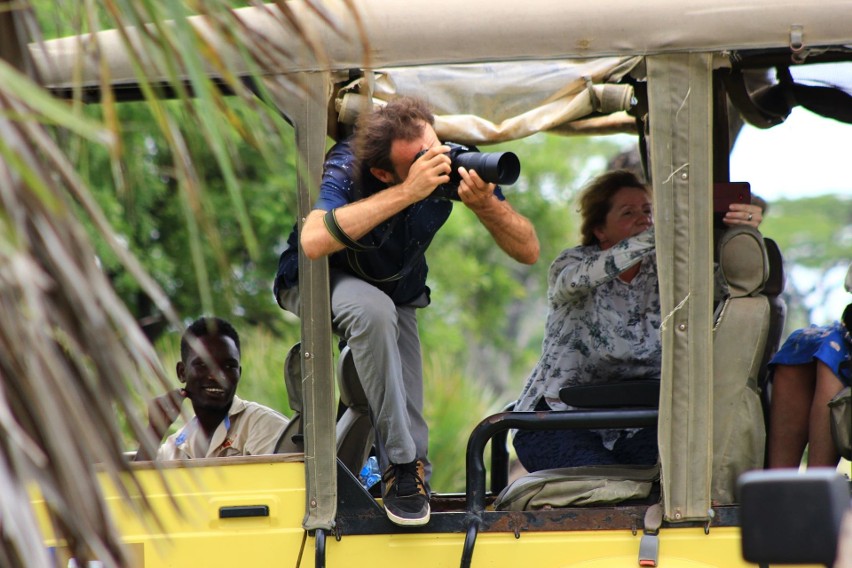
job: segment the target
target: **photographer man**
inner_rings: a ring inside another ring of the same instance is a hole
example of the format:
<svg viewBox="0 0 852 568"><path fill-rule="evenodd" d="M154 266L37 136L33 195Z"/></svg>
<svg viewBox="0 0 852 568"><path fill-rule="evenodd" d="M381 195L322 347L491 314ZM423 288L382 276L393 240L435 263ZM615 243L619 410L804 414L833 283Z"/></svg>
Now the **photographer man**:
<svg viewBox="0 0 852 568"><path fill-rule="evenodd" d="M422 359L415 310L430 304L425 253L437 230L446 222L454 202L430 196L437 187L450 182L451 162L433 127L434 118L423 101L403 96L360 118L355 137L336 144L327 154L319 198L305 221L299 242L308 258L329 257L333 326L351 348L377 431L383 474L383 499L388 518L398 525L417 526L427 523L430 516L428 496L428 428L423 417ZM539 244L532 224L511 207L494 184L484 182L475 171L459 167L459 199L473 211L501 248L517 261L531 265L539 256ZM290 234L289 248L282 253L273 291L282 308L299 315L297 236Z"/></svg>

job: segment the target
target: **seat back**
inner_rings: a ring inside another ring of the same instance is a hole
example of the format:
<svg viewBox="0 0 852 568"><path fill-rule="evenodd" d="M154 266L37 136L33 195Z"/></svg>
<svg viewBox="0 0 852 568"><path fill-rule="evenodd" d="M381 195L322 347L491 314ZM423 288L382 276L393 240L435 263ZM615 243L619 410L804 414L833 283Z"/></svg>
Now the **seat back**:
<svg viewBox="0 0 852 568"><path fill-rule="evenodd" d="M300 453L304 452L302 413L303 404L301 378L301 343L295 343L288 352L285 358L284 369L284 378L290 406L293 413L289 422L276 444L275 453Z"/></svg>
<svg viewBox="0 0 852 568"><path fill-rule="evenodd" d="M758 375L758 384L764 416L765 426L768 431L771 394L771 380L768 365L780 346L786 322L787 306L783 296L786 283L786 276L783 263L783 256L776 242L769 238L764 238L769 266L769 275L762 294L768 298L770 309L769 329L763 357Z"/></svg>
<svg viewBox="0 0 852 568"><path fill-rule="evenodd" d="M713 339L713 428L714 450L711 496L714 501L724 504L736 502L736 481L739 475L747 470L762 468L765 442L765 425L759 393L758 376L763 359L770 325L770 301L761 293L769 275L769 263L763 238L756 229L745 226L738 226L730 229L720 238L719 267L728 291L717 311Z"/></svg>
<svg viewBox="0 0 852 568"><path fill-rule="evenodd" d="M357 475L364 464L374 443L374 433L367 400L356 369L350 348L346 345L340 353L338 362L337 377L341 404L345 409L337 422L336 432L337 450L338 459L352 472Z"/></svg>
<svg viewBox="0 0 852 568"><path fill-rule="evenodd" d="M635 379L611 383L561 387L559 394L561 401L570 406L577 408L659 408L660 384L660 379Z"/></svg>

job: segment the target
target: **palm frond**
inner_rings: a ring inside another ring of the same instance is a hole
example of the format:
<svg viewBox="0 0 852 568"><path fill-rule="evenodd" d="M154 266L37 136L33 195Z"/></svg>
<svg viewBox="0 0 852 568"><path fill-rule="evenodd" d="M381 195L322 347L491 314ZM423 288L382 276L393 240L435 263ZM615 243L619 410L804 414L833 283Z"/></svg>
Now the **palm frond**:
<svg viewBox="0 0 852 568"><path fill-rule="evenodd" d="M34 10L26 0L0 0L0 433L0 484L5 490L0 505L0 566L52 566L32 503L33 488L40 494L58 539L65 541L79 561L96 558L108 566L123 566L127 559L96 479L99 471L128 494L140 491L124 456L118 416L147 444L145 423L137 399L164 387L168 381L156 353L112 287L74 211L81 211L174 327L182 325L164 293L121 242L53 135L80 137L105 147L110 154L115 187L121 192L133 186L122 166L121 130L107 57L98 42L81 43L78 77L84 64L94 62L100 77L102 118L94 119L82 112L80 89L71 104L55 101L36 83L27 56L27 43L42 41ZM62 5L72 10L78 33L114 28L136 71L136 78L155 123L172 151L174 172L197 252L204 242L217 242L215 217L205 209L205 189L185 133L194 128L210 146L235 206L248 251L256 248L248 211L242 205L235 165L239 159L230 138L236 131L268 157L275 156L275 136L283 136L277 112L260 104L242 76L233 71L235 53L240 59L239 68L254 73L286 69L291 55L270 47L263 34L250 28L225 2L179 2L175 0L89 0ZM283 1L267 7L252 1L253 8L273 13L282 33L295 34L319 58L323 51ZM181 122L160 99L164 83L172 88L191 123ZM331 28L340 27L319 2L308 2L311 11ZM231 94L244 114L230 113L224 96ZM195 270L206 270L196 251ZM212 292L202 284L199 294L209 298ZM202 25L188 16L206 15ZM160 74L156 81L149 79L152 68ZM223 129L222 111L232 129Z"/></svg>

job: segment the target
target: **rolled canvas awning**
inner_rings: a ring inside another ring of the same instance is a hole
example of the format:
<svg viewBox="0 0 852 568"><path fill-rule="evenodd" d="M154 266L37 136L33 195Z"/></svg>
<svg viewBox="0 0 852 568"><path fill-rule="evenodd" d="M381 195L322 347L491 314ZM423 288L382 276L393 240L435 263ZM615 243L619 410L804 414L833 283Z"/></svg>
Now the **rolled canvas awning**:
<svg viewBox="0 0 852 568"><path fill-rule="evenodd" d="M406 66L484 62L615 57L681 52L700 52L791 47L802 53L816 46L849 44L852 25L852 0L838 0L778 2L774 0L673 0L601 2L597 0L576 0L568 4L554 0L530 0L520 3L509 0L409 0L405 2L324 0L322 18L304 2L287 3L307 31L321 56L312 55L275 5L237 10L246 34L258 36L270 47L256 59L264 73L275 74L326 70L341 71L363 67L374 69ZM82 82L97 82L100 67L94 58L77 59L79 51L92 52L89 43L96 39L104 47L118 44L118 31L103 31L94 36L62 39L32 46L32 52L46 85L70 84L76 68ZM103 49L114 81L135 81L134 71L124 51ZM233 71L249 73L250 67L232 44L216 40L219 53ZM209 20L199 17L189 20L201 35L213 37ZM144 62L149 78L165 72L165 63L152 60ZM148 39L131 28L128 32L142 50Z"/></svg>
<svg viewBox="0 0 852 568"><path fill-rule="evenodd" d="M616 84L642 61L638 56L584 60L533 61L520 65L516 63L466 64L393 68L375 71L347 85L338 96L339 121L351 122L356 114L364 109L364 96L370 92L375 102L387 101L397 96L420 96L426 99L436 116L436 129L442 138L471 144L500 142L519 139L543 131L565 134L605 134L618 132L635 131L635 118L627 114L635 103L633 87L628 84Z"/></svg>

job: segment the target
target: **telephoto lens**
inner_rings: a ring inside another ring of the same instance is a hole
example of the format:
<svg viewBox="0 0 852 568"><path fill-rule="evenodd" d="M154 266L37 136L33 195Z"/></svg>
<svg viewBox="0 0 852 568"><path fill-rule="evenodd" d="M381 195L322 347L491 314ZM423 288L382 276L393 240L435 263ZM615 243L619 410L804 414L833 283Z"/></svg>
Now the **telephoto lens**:
<svg viewBox="0 0 852 568"><path fill-rule="evenodd" d="M481 179L486 182L505 185L510 185L516 182L520 174L520 162L516 154L509 152L482 153L475 148L451 142L442 142L451 149L447 154L451 160L450 182L437 187L431 196L432 198L459 200L458 191L458 185L461 179L457 168L462 167L468 170L475 170ZM414 157L415 161L421 157L427 150L422 150Z"/></svg>
<svg viewBox="0 0 852 568"><path fill-rule="evenodd" d="M518 157L512 152L483 153L472 151L455 153L451 152L452 167L455 172L459 166L470 170L474 170L485 182L506 185L510 185L516 182L520 173L520 163Z"/></svg>

